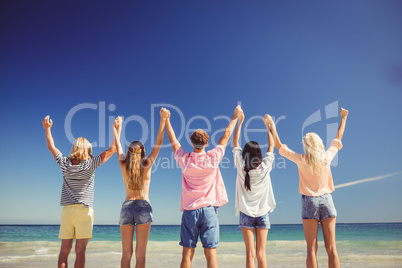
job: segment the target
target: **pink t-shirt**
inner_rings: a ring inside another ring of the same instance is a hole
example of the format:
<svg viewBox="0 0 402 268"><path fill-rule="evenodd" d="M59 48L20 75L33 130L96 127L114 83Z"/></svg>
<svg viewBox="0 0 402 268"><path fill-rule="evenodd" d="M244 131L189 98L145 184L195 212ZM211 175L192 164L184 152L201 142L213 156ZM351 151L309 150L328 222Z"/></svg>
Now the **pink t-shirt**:
<svg viewBox="0 0 402 268"><path fill-rule="evenodd" d="M298 167L299 177L299 192L304 195L309 196L320 196L329 193L333 192L335 190L331 173L330 164L337 152L342 148L342 144L339 139L333 139L330 146L323 156L323 160L326 164L326 166L323 175L312 175L308 169L308 164L304 154L300 154L296 153L290 149L286 145L282 145L279 151L280 155L281 155L296 163Z"/></svg>
<svg viewBox="0 0 402 268"><path fill-rule="evenodd" d="M220 207L228 202L227 192L219 169L219 164L223 157L226 149L220 144L213 149L207 152L195 153L196 152L189 153L180 148L175 153L175 158L182 170L182 182L181 205L180 210L193 210L211 205L213 206Z"/></svg>

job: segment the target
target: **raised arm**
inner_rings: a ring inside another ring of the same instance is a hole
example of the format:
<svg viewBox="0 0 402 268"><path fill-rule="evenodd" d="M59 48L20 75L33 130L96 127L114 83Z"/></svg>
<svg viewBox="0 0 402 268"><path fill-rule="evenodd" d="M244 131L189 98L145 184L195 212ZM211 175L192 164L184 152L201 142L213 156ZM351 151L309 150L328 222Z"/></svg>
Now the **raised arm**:
<svg viewBox="0 0 402 268"><path fill-rule="evenodd" d="M279 150L282 146L282 144L278 135L275 124L272 118L269 114L266 114L264 117L264 122L267 121L267 126L272 134L275 147ZM269 140L269 135L268 138ZM271 146L271 143L270 144Z"/></svg>
<svg viewBox="0 0 402 268"><path fill-rule="evenodd" d="M169 111L162 107L160 111L160 117L161 115L160 123L159 127L156 141L155 145L152 150L147 159L148 162L151 167L155 161L160 150L161 146L163 142L164 133L166 120L169 117L170 113Z"/></svg>
<svg viewBox="0 0 402 268"><path fill-rule="evenodd" d="M244 120L244 113L241 113L240 118L239 116L239 121L237 125L233 139L233 146L236 147L240 147L239 143L239 139L241 130L242 124Z"/></svg>
<svg viewBox="0 0 402 268"><path fill-rule="evenodd" d="M116 143L115 138L114 138L111 143L110 147L106 150L100 154L101 160L101 164L103 164L108 161L111 156L116 152Z"/></svg>
<svg viewBox="0 0 402 268"><path fill-rule="evenodd" d="M115 120L114 124L113 125L113 132L116 150L117 150L117 156L120 166L122 166L125 159L124 153L122 148L120 139L122 124L122 119L119 115Z"/></svg>
<svg viewBox="0 0 402 268"><path fill-rule="evenodd" d="M336 136L336 139L341 140L343 136L345 128L347 116L348 116L348 110L341 108L340 111L341 118L341 122Z"/></svg>
<svg viewBox="0 0 402 268"><path fill-rule="evenodd" d="M166 128L168 136L170 142L174 153L180 148L181 148L181 144L177 141L174 130L173 129L170 122L170 111L167 112L169 112L169 116L166 120Z"/></svg>
<svg viewBox="0 0 402 268"><path fill-rule="evenodd" d="M264 120L263 120L266 127L267 127L268 139L268 147L267 152L271 152L271 154L274 150L274 139L272 134L270 130L270 122L268 118L269 117L264 116Z"/></svg>
<svg viewBox="0 0 402 268"><path fill-rule="evenodd" d="M239 117L243 112L239 104L235 109L234 113L231 120L227 126L221 138L218 143L218 145L224 146L225 148L235 127L236 123L236 122Z"/></svg>
<svg viewBox="0 0 402 268"><path fill-rule="evenodd" d="M58 154L60 151L55 147L53 138L51 132L51 128L53 124L53 123L49 116L46 116L43 121L42 123L45 130L47 146L53 157L55 158L56 154Z"/></svg>

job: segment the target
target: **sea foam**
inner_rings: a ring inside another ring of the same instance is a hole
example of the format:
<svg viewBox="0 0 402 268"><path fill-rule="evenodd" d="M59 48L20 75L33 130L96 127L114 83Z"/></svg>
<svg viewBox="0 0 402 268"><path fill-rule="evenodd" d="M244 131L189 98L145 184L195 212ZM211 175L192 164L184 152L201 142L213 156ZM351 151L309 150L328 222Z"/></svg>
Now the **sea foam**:
<svg viewBox="0 0 402 268"><path fill-rule="evenodd" d="M402 241L339 241L337 247L342 267L385 267L390 268L402 266ZM56 267L60 242L36 241L28 242L0 242L0 267ZM267 240L267 261L270 267L305 267L305 256L306 246L305 241L300 240L294 241ZM86 267L119 267L121 254L121 241L90 241L87 248ZM176 267L180 266L182 248L177 241L149 241L147 249L147 267ZM245 267L245 248L243 242L221 242L217 250L219 267ZM193 261L193 267L206 267L206 262L201 244L198 242ZM325 250L324 243L319 241L318 261L320 266L327 267L327 256ZM69 263L73 263L75 258L74 249L69 258ZM133 267L135 263L135 256L132 261Z"/></svg>

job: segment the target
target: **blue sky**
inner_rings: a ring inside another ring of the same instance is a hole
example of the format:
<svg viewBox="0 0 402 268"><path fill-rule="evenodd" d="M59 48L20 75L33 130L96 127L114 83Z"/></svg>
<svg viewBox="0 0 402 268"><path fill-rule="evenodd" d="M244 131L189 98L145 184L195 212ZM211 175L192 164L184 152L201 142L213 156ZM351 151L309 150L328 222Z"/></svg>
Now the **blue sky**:
<svg viewBox="0 0 402 268"><path fill-rule="evenodd" d="M282 141L297 152L302 152L301 140L303 123L316 111L320 111L322 120L306 127L305 131L316 131L324 140L335 135L331 128L340 121L339 116L327 118L325 106L346 107L350 112L337 166L332 168L334 183L338 185L401 171L402 129L400 121L402 92L402 3L397 1L150 1L63 1L0 1L1 64L0 96L3 125L0 132L4 152L0 162L0 223L58 223L61 210L59 206L62 181L61 172L48 151L41 121L48 114L54 121L53 135L57 147L67 156L71 148L64 125L70 110L90 104L95 108L78 110L72 118L71 129L74 137L83 136L99 144L110 141L109 119L119 115L133 119L124 130L128 140L139 139L146 128L150 136L158 126L151 127L152 105L168 104L178 108L191 128L207 128L204 120L189 121L196 116L204 116L211 124L211 135L225 127L228 122L217 116L231 116L237 103L241 103L247 119L269 113L277 118L284 116L277 126ZM333 194L338 213L338 222L377 222L402 221L401 202L402 172L379 180L367 181L337 189ZM126 196L117 161L115 156L97 170L95 186L95 224L109 223L117 225L121 204ZM152 175L150 198L154 208L154 224L179 224L180 220L181 171L177 168L163 168L159 166ZM297 166L291 162L284 161L275 150L278 166L270 173L278 208L271 215L271 223L301 223ZM230 143L225 153L231 167L221 169L230 202L219 210L220 223L236 224L238 220L234 215L235 172ZM245 145L246 139L266 143L266 132L243 133L241 143ZM172 125L178 133L182 129L179 112L172 112ZM171 147L161 149L160 160L172 158ZM262 120L250 121L249 128L263 129ZM180 142L187 151L192 149L183 137ZM152 141L149 137L144 144L150 153ZM97 155L107 148L97 146L93 151Z"/></svg>

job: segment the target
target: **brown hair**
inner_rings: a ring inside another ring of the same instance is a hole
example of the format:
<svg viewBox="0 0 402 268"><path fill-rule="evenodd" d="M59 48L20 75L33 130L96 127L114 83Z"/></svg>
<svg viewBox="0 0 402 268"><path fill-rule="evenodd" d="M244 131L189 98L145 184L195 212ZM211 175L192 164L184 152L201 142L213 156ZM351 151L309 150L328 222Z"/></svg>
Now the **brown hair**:
<svg viewBox="0 0 402 268"><path fill-rule="evenodd" d="M196 149L200 149L209 142L209 135L205 131L201 129L198 129L194 131L190 137L190 139L193 145Z"/></svg>
<svg viewBox="0 0 402 268"><path fill-rule="evenodd" d="M144 185L143 172L145 156L145 149L143 144L139 141L133 141L129 146L126 156L126 161L127 183L127 187L132 190L142 190Z"/></svg>
<svg viewBox="0 0 402 268"><path fill-rule="evenodd" d="M70 159L73 160L79 161L79 162L87 160L88 158L92 158L92 147L91 143L85 138L81 137L76 139L72 147L70 154Z"/></svg>

